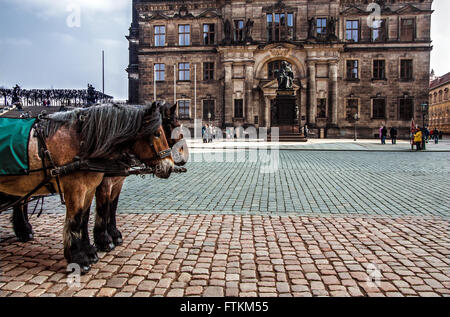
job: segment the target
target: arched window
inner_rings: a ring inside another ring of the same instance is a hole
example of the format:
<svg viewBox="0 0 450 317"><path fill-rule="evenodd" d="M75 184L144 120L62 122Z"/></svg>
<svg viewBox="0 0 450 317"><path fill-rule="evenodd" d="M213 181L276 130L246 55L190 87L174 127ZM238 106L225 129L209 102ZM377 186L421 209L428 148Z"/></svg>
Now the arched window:
<svg viewBox="0 0 450 317"><path fill-rule="evenodd" d="M442 102L443 92L441 89L439 92L439 102Z"/></svg>
<svg viewBox="0 0 450 317"><path fill-rule="evenodd" d="M444 91L444 99L447 100L449 99L449 88L446 88Z"/></svg>
<svg viewBox="0 0 450 317"><path fill-rule="evenodd" d="M281 67L281 62L282 64L283 60L277 60L275 61L269 62L268 67L268 79L271 80L276 79L276 73ZM287 63L291 66L291 65L288 61Z"/></svg>

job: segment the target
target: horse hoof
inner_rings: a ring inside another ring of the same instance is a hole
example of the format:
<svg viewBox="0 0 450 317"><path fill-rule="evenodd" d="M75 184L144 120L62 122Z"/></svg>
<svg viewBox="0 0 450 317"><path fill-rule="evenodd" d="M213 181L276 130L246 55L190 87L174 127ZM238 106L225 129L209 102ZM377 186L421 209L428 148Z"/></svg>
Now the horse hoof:
<svg viewBox="0 0 450 317"><path fill-rule="evenodd" d="M93 255L89 255L89 261L91 264L95 264L98 263L99 259L97 255L98 254L91 254Z"/></svg>
<svg viewBox="0 0 450 317"><path fill-rule="evenodd" d="M81 271L81 275L83 275L89 272L91 268L91 266L89 265L83 265L81 266L80 267Z"/></svg>
<svg viewBox="0 0 450 317"><path fill-rule="evenodd" d="M102 252L109 252L113 250L114 250L115 246L116 245L112 242L109 243L104 245L96 244L97 249Z"/></svg>
<svg viewBox="0 0 450 317"><path fill-rule="evenodd" d="M26 233L22 234L17 234L17 240L22 243L24 243L34 240L34 237L32 233Z"/></svg>
<svg viewBox="0 0 450 317"><path fill-rule="evenodd" d="M119 237L115 239L114 240L114 244L115 246L119 246L123 244L123 239Z"/></svg>

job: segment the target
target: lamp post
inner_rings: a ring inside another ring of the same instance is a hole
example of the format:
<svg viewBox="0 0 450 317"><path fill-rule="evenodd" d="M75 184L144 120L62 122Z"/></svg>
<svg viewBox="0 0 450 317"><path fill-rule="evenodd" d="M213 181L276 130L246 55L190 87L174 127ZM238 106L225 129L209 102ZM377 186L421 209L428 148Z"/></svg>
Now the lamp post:
<svg viewBox="0 0 450 317"><path fill-rule="evenodd" d="M357 141L357 135L356 124L359 119L359 117L357 113L355 113L353 117L354 119L355 124L354 125L354 141Z"/></svg>
<svg viewBox="0 0 450 317"><path fill-rule="evenodd" d="M422 115L423 123L422 128L423 134L422 132L422 137L423 143L422 141L423 146L423 150L426 150L425 130L425 117L428 111L428 103L422 103L421 106Z"/></svg>

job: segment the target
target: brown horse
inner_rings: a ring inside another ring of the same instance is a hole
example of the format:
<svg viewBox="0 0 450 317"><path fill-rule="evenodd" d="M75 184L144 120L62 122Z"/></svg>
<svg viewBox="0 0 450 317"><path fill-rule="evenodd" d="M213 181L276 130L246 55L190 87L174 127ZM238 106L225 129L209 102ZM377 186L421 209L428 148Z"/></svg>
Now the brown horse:
<svg viewBox="0 0 450 317"><path fill-rule="evenodd" d="M78 158L88 159L118 160L126 153L136 156L139 160L149 166L155 167L157 177L168 178L174 167L172 156L167 157L160 154L168 152L169 148L162 124L161 113L158 105L154 104L150 107L141 107L110 105L96 107L51 115L45 123L46 138L45 143L56 165L61 166L71 163ZM98 261L95 247L90 244L87 228L89 217L89 210L97 188L103 180L105 174L100 172L77 171L60 178L61 191L64 195L66 203L66 217L63 236L64 244L64 255L68 262L78 264L83 272L89 271L91 264ZM11 196L22 197L28 194L42 182L45 173L41 171L32 173L26 176L0 176L0 192ZM30 169L37 170L43 165L39 153L39 145L32 129L28 148ZM47 187L43 187L33 194L39 196L51 194ZM56 182L52 179L53 186L57 186Z"/></svg>
<svg viewBox="0 0 450 317"><path fill-rule="evenodd" d="M121 232L117 229L116 218L117 208L120 194L126 177L105 177L96 191L96 218L94 232L94 242L98 250L108 252L112 250L123 243ZM170 106L164 103L161 108L163 127L170 147L173 148L172 155L177 166L183 166L187 163L189 156L188 147L183 141L183 135L180 131L180 124L177 119L176 115L177 111L177 104Z"/></svg>

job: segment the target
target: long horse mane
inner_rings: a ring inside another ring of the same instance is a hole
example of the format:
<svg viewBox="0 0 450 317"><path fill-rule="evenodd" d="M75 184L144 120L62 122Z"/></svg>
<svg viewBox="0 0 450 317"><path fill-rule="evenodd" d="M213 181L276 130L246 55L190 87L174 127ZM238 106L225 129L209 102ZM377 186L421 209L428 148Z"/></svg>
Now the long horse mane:
<svg viewBox="0 0 450 317"><path fill-rule="evenodd" d="M110 158L115 154L120 154L139 137L147 136L155 133L162 123L160 110L161 104L154 103L148 106L137 106L112 104L100 105L82 109L77 109L67 112L61 112L50 115L46 128L46 133L47 137L51 137L63 126L76 129L79 133L81 148L81 154L83 157L96 158Z"/></svg>

